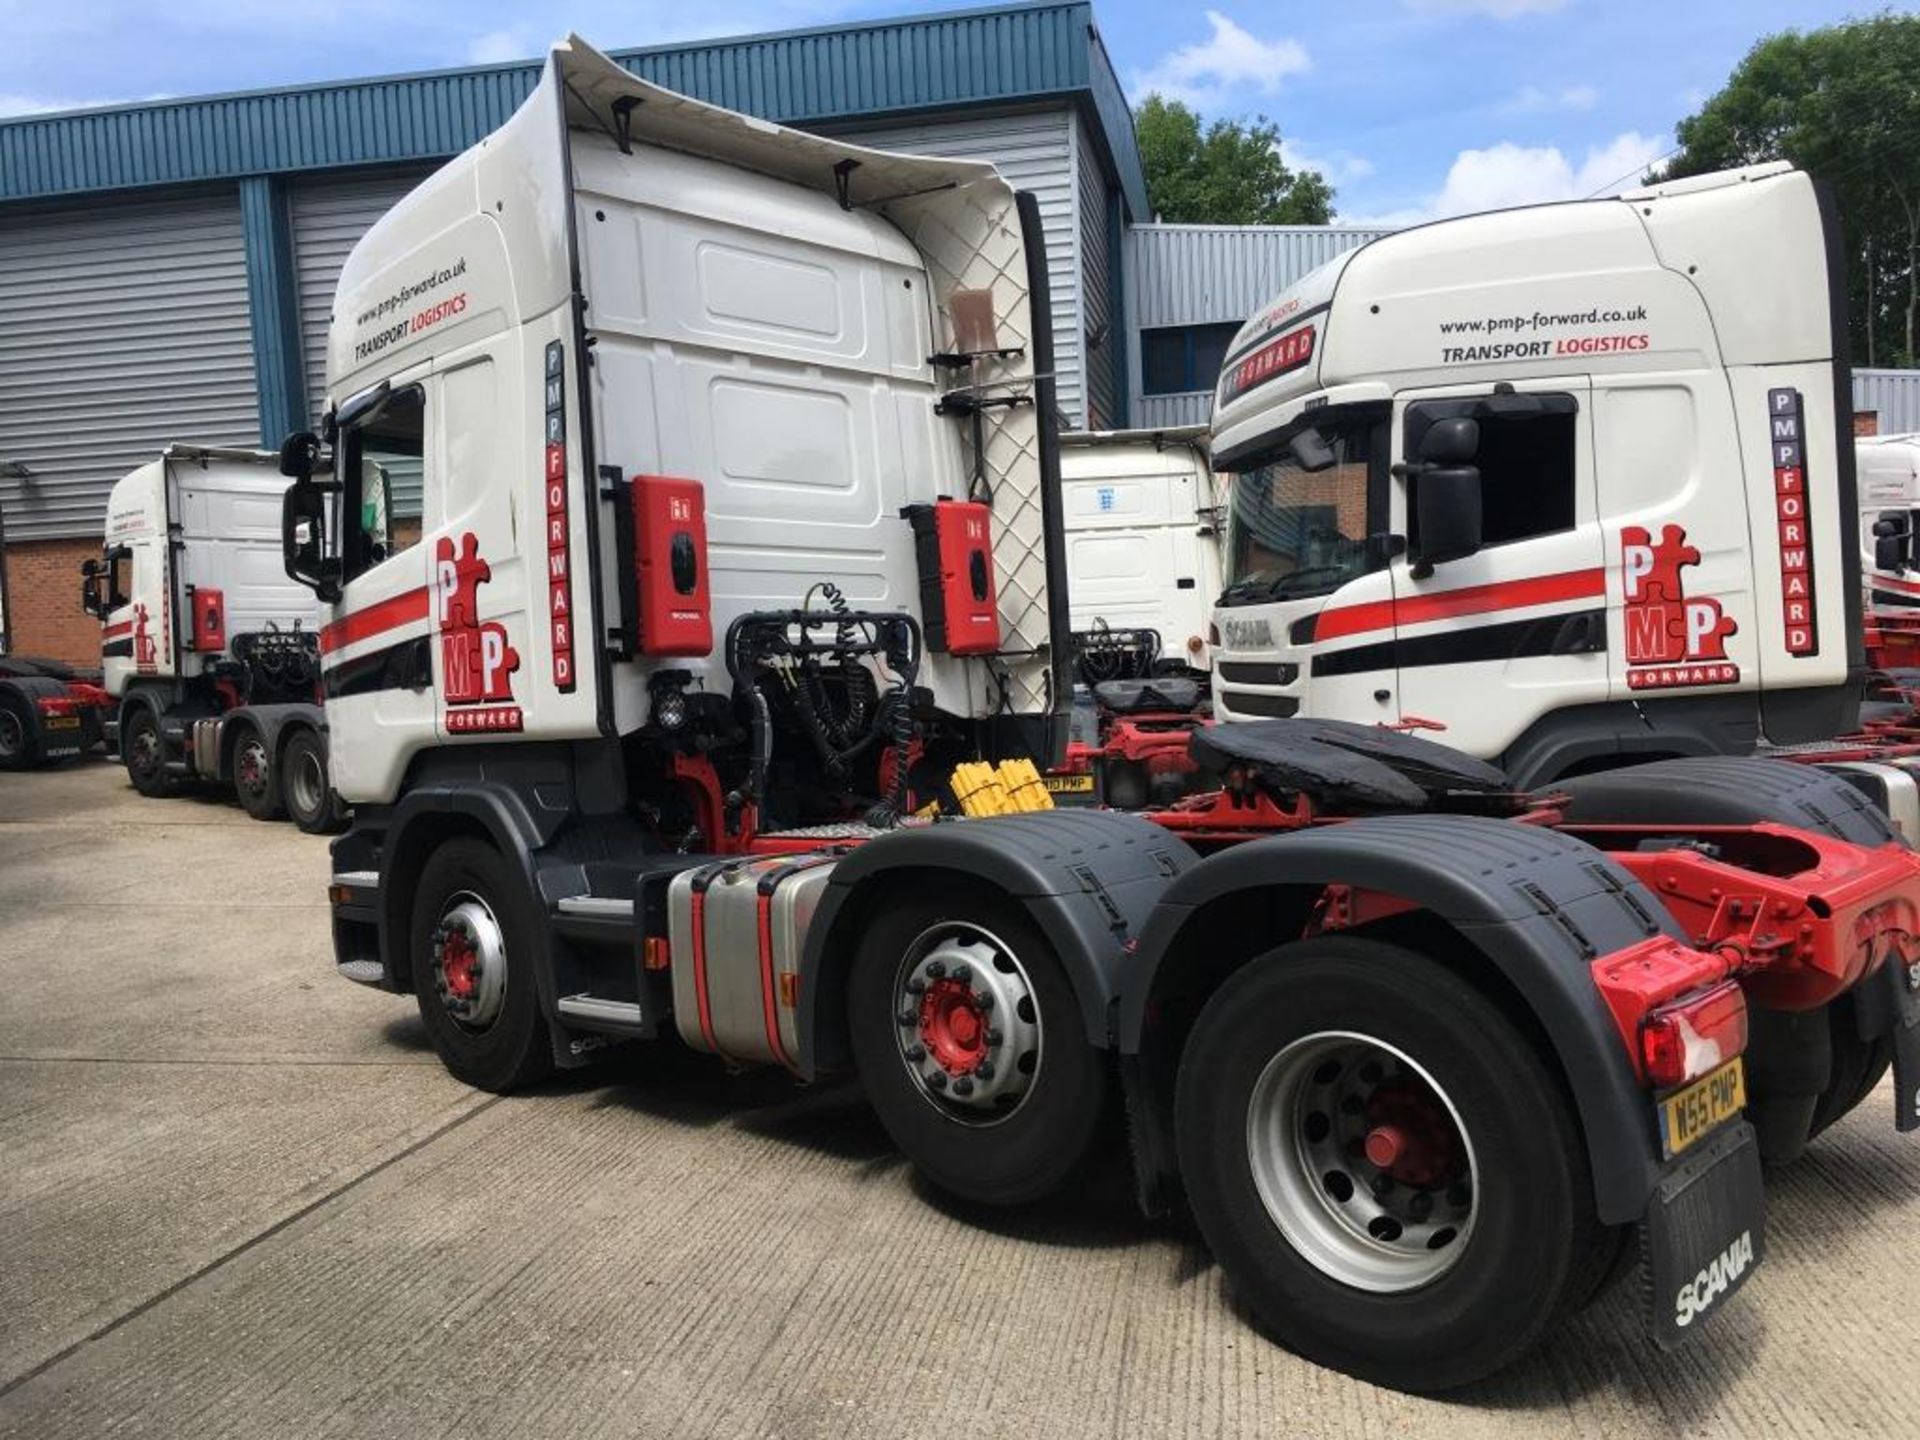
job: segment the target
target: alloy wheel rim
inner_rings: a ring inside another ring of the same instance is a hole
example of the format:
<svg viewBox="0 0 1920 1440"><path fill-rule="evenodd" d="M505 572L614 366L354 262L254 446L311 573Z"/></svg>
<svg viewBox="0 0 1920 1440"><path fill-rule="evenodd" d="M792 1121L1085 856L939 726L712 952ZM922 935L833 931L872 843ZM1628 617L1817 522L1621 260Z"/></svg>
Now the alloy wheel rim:
<svg viewBox="0 0 1920 1440"><path fill-rule="evenodd" d="M1020 1109L1034 1090L1043 1060L1043 1037L1037 995L1022 963L1011 947L981 926L956 921L929 926L907 948L897 968L893 993L897 1054L922 1099L950 1118L976 1127L1003 1123Z"/></svg>

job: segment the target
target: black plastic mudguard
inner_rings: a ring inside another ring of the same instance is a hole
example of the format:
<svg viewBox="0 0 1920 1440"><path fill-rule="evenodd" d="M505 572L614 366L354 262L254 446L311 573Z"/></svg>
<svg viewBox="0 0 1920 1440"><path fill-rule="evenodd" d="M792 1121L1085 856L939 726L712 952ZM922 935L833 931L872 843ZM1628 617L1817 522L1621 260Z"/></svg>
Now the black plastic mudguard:
<svg viewBox="0 0 1920 1440"><path fill-rule="evenodd" d="M1149 1011L1162 965L1180 961L1184 925L1209 904L1243 891L1282 886L1350 885L1397 896L1441 917L1492 961L1537 1018L1570 1084L1586 1138L1600 1219L1611 1224L1639 1222L1662 1171L1649 1098L1638 1082L1617 1029L1591 978L1591 961L1659 934L1685 939L1651 892L1597 849L1552 829L1484 817L1412 815L1368 818L1240 845L1204 860L1174 881L1149 922L1122 975L1118 1035L1136 1133L1143 1197L1154 1197L1171 1175L1169 1077L1138 1061L1148 1040ZM1277 933L1262 940L1276 947L1299 936Z"/></svg>
<svg viewBox="0 0 1920 1440"><path fill-rule="evenodd" d="M1696 757L1653 762L1564 781L1552 787L1570 797L1566 818L1576 824L1746 824L1769 821L1871 847L1882 846L1898 839L1886 816L1849 783L1815 766L1757 757Z"/></svg>
<svg viewBox="0 0 1920 1440"><path fill-rule="evenodd" d="M1106 810L1054 810L906 828L868 841L839 862L808 932L797 1018L802 1054L796 1058L804 1075L840 1060L828 1039L833 1033L831 1008L837 996L822 980L857 941L857 927L843 918L856 894L875 884L882 886L910 870L978 879L1019 901L1055 948L1074 986L1090 1041L1103 1049L1111 1045L1111 1017L1126 960L1169 886L1198 863L1194 850L1168 831L1137 816Z"/></svg>
<svg viewBox="0 0 1920 1440"><path fill-rule="evenodd" d="M1888 955L1877 972L1857 989L1856 1017L1862 1039L1885 1035L1891 1042L1896 1129L1904 1133L1920 1129L1920 961L1906 963L1897 955Z"/></svg>
<svg viewBox="0 0 1920 1440"><path fill-rule="evenodd" d="M1765 1256L1765 1201L1758 1142L1750 1125L1738 1120L1697 1150L1677 1159L1657 1185L1641 1228L1643 1273L1647 1288L1649 1332L1662 1348L1672 1349L1697 1334L1701 1321L1716 1312L1746 1283Z"/></svg>

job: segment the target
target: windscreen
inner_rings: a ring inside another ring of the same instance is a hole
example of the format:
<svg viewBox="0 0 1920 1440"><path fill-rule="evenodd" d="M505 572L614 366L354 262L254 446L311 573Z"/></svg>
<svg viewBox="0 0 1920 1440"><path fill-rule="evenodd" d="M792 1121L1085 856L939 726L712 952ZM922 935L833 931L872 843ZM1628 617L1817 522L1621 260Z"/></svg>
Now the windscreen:
<svg viewBox="0 0 1920 1440"><path fill-rule="evenodd" d="M1231 477L1227 586L1221 604L1248 604L1329 593L1373 567L1365 538L1382 527L1369 512L1377 452L1384 444L1384 432L1375 414L1354 414L1317 421L1306 434Z"/></svg>

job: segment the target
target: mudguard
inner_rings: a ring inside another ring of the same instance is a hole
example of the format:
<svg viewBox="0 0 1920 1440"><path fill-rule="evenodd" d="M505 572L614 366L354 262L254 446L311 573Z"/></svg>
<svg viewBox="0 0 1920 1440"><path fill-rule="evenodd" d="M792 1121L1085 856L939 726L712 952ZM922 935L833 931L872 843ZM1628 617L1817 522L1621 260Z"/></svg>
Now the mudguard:
<svg viewBox="0 0 1920 1440"><path fill-rule="evenodd" d="M1721 756L1660 761L1558 782L1553 788L1570 796L1566 817L1572 823L1712 824L1735 825L1769 821L1875 848L1898 839L1887 817L1848 781L1814 766L1763 758Z"/></svg>
<svg viewBox="0 0 1920 1440"><path fill-rule="evenodd" d="M910 870L935 869L948 876L970 876L1017 899L1059 954L1078 997L1089 1041L1102 1049L1110 1047L1112 1006L1127 956L1170 884L1199 863L1191 847L1164 829L1134 815L1098 810L1056 810L906 828L867 842L839 862L810 928L801 969L796 1067L806 1077L843 1062L837 1017L845 996L842 988L865 900L884 893L888 879Z"/></svg>
<svg viewBox="0 0 1920 1440"><path fill-rule="evenodd" d="M1641 1220L1662 1173L1649 1102L1590 974L1591 960L1659 934L1685 939L1652 893L1598 850L1557 831L1485 817L1412 815L1368 818L1245 844L1209 857L1171 884L1121 976L1118 1040L1128 1086L1143 1199L1160 1204L1172 1177L1170 1072L1145 1062L1150 1005L1162 967L1184 960L1182 931L1204 906L1240 892L1284 886L1351 885L1398 896L1442 917L1495 965L1540 1022L1572 1090L1588 1146L1600 1219L1613 1225ZM1276 947L1296 936L1272 935Z"/></svg>

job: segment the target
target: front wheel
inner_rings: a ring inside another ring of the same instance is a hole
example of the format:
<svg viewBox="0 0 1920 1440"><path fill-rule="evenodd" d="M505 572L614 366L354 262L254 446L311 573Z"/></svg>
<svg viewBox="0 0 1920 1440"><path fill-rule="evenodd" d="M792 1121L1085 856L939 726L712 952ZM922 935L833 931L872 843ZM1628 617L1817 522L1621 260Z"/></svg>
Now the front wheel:
<svg viewBox="0 0 1920 1440"><path fill-rule="evenodd" d="M446 841L430 855L419 879L410 928L411 971L419 1010L432 1043L449 1071L464 1082L487 1091L505 1092L546 1075L554 1062L535 990L533 905L525 883L498 851L481 840L463 837Z"/></svg>
<svg viewBox="0 0 1920 1440"><path fill-rule="evenodd" d="M1069 978L1054 949L1018 905L999 893L951 886L938 898L929 890L887 905L867 925L853 964L848 1001L849 1036L862 1086L886 1130L917 1168L941 1189L976 1203L1007 1205L1033 1201L1056 1191L1079 1172L1102 1135L1111 1081L1103 1055L1090 1044Z"/></svg>
<svg viewBox="0 0 1920 1440"><path fill-rule="evenodd" d="M1567 1097L1531 1045L1487 998L1444 966L1395 946L1345 936L1290 944L1237 972L1209 1001L1186 1042L1177 1084L1176 1131L1182 1173L1196 1222L1234 1287L1280 1342L1315 1361L1394 1388L1430 1392L1494 1374L1533 1345L1556 1319L1587 1299L1616 1238L1596 1221L1584 1146Z"/></svg>
<svg viewBox="0 0 1920 1440"><path fill-rule="evenodd" d="M279 819L284 812L279 769L273 762L266 739L259 730L247 724L236 742L232 758L232 773L236 796L249 815L258 820L269 821Z"/></svg>
<svg viewBox="0 0 1920 1440"><path fill-rule="evenodd" d="M131 781L139 793L150 798L162 798L173 794L177 787L174 777L167 772L165 746L157 715L151 708L143 704L136 706L128 716L121 729L120 748Z"/></svg>
<svg viewBox="0 0 1920 1440"><path fill-rule="evenodd" d="M18 702L10 697L0 695L0 771L17 771L32 768L38 757L38 749L28 717Z"/></svg>

